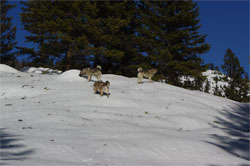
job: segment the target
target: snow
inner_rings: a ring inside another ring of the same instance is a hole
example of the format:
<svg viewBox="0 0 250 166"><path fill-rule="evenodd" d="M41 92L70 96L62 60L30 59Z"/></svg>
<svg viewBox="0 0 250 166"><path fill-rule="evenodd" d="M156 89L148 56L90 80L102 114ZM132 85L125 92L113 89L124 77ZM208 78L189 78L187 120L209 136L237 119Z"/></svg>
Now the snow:
<svg viewBox="0 0 250 166"><path fill-rule="evenodd" d="M57 74L61 74L62 72L62 71L50 69L51 68L38 67L40 68L34 67L24 67L24 68L20 70L23 72L33 73L42 74L53 74L51 75Z"/></svg>
<svg viewBox="0 0 250 166"><path fill-rule="evenodd" d="M9 66L4 64L0 64L0 71L3 72L15 73L19 72L17 70Z"/></svg>
<svg viewBox="0 0 250 166"><path fill-rule="evenodd" d="M69 81L69 82L82 80L80 76L79 78L80 70L70 70L65 72L60 75L59 75L58 79L64 81Z"/></svg>
<svg viewBox="0 0 250 166"><path fill-rule="evenodd" d="M59 75L41 74L25 72L13 72L12 67L6 70L4 66L0 64L0 74L1 82L0 95L1 105L0 109L1 139L1 164L18 165L70 165L125 165L131 165L135 166L142 165L162 165L185 166L189 165L206 166L218 165L223 166L244 166L249 165L249 104L243 104L227 99L198 91L192 91L158 82L150 83L145 78L142 84L137 84L137 79L104 73L101 80L110 82L110 97L93 94L93 84L96 80L94 76L89 83L85 77L78 77L80 70L69 70Z"/></svg>

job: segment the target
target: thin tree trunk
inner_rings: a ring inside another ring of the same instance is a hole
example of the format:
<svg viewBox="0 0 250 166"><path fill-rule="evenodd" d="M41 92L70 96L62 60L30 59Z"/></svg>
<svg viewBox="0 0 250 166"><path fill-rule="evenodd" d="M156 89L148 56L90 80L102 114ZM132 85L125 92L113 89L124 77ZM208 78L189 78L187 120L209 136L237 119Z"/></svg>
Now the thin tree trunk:
<svg viewBox="0 0 250 166"><path fill-rule="evenodd" d="M73 58L72 51L72 50L71 47L67 53L66 57L66 61L67 65L66 66L66 70L69 70L72 66L72 56Z"/></svg>

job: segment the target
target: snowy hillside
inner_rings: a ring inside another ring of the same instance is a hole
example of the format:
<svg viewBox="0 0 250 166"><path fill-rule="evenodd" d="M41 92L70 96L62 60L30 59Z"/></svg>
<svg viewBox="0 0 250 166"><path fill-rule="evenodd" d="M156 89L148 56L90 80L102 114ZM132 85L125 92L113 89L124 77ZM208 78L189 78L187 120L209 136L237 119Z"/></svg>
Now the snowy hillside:
<svg viewBox="0 0 250 166"><path fill-rule="evenodd" d="M104 165L142 166L146 165L153 166L159 165L164 166L186 166L190 165L201 166L247 166L249 162L249 105L236 102L209 94L197 91L192 91L158 82L149 83L145 79L143 84L137 84L137 79L114 75L106 74L102 76L102 81L110 81L110 98L93 93L93 84L95 80L88 83L86 78L78 77L80 70L70 70L58 75L21 72L4 65L0 65L0 93L1 107L0 111L1 129L1 164L18 165L70 165L87 165L91 166Z"/></svg>

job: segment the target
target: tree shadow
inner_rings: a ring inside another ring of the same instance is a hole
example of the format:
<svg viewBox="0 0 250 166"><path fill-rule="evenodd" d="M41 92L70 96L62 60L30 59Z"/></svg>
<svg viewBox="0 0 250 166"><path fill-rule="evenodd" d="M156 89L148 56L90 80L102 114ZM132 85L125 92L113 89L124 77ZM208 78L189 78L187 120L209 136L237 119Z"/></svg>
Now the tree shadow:
<svg viewBox="0 0 250 166"><path fill-rule="evenodd" d="M236 105L232 107L229 109L224 109L220 112L225 118L216 117L216 123L211 125L224 131L227 135L225 136L214 134L210 136L215 139L217 143L211 142L207 142L218 147L233 155L246 160L250 161L250 154L249 150L250 146L249 129L250 125L249 110L249 104L236 104Z"/></svg>
<svg viewBox="0 0 250 166"><path fill-rule="evenodd" d="M27 150L25 145L21 143L18 142L24 139L21 139L19 135L14 135L7 132L5 128L0 128L0 165L8 164L7 161L10 160L23 160L25 159L35 151L30 149Z"/></svg>

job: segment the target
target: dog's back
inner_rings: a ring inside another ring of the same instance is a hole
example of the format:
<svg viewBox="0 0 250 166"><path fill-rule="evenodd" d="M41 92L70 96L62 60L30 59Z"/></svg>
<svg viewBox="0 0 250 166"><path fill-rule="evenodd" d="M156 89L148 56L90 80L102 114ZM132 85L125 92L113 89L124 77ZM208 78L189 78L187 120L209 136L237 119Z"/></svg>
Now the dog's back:
<svg viewBox="0 0 250 166"><path fill-rule="evenodd" d="M142 68L138 68L137 71L138 71L137 78L138 76L137 83L142 83L143 76L144 77L149 79L149 82L152 82L151 78L156 74L157 70L158 69L151 69L147 71L144 71Z"/></svg>
<svg viewBox="0 0 250 166"><path fill-rule="evenodd" d="M143 76L147 78L152 77L156 74L157 70L158 69L151 69L147 71L145 71L143 72Z"/></svg>
<svg viewBox="0 0 250 166"><path fill-rule="evenodd" d="M101 70L97 68L92 68L94 69L90 69L90 73L89 74L96 76L100 76L102 74Z"/></svg>
<svg viewBox="0 0 250 166"><path fill-rule="evenodd" d="M108 81L104 82L95 82L93 86L94 93L98 92L96 91L100 92L100 93L102 97L103 93L104 91L107 95L108 98L109 96L109 90L110 82Z"/></svg>
<svg viewBox="0 0 250 166"><path fill-rule="evenodd" d="M81 71L79 75L80 76L82 76L87 75L88 77L88 81L90 81L92 76L95 76L99 82L100 80L101 82L101 77L102 73L101 70L101 66L99 65L95 68L91 68L89 67L85 68L82 70Z"/></svg>

